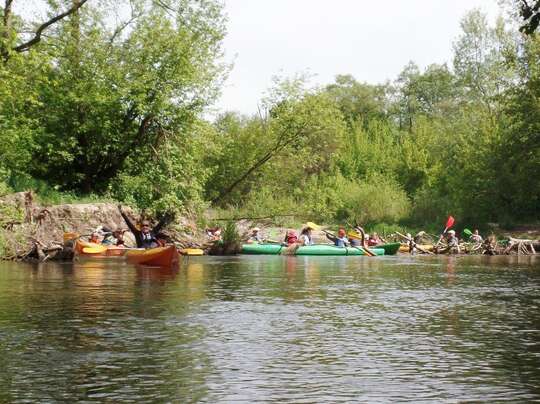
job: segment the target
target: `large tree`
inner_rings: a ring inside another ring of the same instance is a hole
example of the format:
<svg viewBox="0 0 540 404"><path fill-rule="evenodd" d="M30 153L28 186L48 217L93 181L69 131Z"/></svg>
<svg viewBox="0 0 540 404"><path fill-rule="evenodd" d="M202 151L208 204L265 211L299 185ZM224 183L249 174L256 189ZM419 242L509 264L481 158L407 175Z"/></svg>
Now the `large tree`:
<svg viewBox="0 0 540 404"><path fill-rule="evenodd" d="M86 192L99 192L109 189L112 180L124 171L133 176L145 176L166 159L177 154L178 145L188 142L199 115L217 94L225 69L221 62L221 41L225 32L221 4L213 0L196 1L192 0L146 1L129 1L132 8L131 15L112 25L106 3L88 3L69 16L65 23L56 27L39 46L28 50L28 59L35 53L47 56L46 83L37 83L37 102L22 113L32 117L34 124L33 158L29 169L32 174L64 189ZM150 188L139 192L154 193ZM169 192L175 188L169 183ZM121 7L117 4L108 7Z"/></svg>

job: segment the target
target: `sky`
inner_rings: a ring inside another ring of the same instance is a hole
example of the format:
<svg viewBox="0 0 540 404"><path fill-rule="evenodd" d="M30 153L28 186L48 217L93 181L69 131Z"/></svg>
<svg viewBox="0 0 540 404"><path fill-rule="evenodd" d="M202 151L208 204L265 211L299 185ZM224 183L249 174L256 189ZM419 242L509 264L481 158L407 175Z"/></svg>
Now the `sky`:
<svg viewBox="0 0 540 404"><path fill-rule="evenodd" d="M228 17L228 33L224 41L225 60L234 65L220 97L215 107L218 111L236 111L246 114L256 113L258 104L271 84L273 76L290 77L298 73L314 75L313 84L330 84L338 74L351 74L359 81L375 84L394 79L409 61L413 61L423 68L432 63L451 63L453 44L460 32L460 21L467 12L474 8L480 8L493 20L501 12L496 0L278 0L225 0L225 11Z"/></svg>

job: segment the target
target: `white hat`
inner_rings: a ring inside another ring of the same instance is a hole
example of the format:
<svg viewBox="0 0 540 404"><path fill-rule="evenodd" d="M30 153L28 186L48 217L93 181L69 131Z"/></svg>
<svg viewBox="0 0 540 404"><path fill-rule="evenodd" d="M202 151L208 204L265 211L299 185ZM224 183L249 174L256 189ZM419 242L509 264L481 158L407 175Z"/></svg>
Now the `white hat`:
<svg viewBox="0 0 540 404"><path fill-rule="evenodd" d="M255 231L258 232L260 231L260 228L256 227L255 227L251 230L255 232Z"/></svg>
<svg viewBox="0 0 540 404"><path fill-rule="evenodd" d="M449 230L448 233L454 235L455 235L455 231L453 230Z"/></svg>

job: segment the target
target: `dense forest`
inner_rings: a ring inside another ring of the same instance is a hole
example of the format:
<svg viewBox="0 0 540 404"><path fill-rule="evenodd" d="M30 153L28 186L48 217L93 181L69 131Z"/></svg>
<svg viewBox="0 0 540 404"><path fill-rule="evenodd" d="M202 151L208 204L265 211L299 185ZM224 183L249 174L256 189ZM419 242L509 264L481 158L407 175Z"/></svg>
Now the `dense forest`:
<svg viewBox="0 0 540 404"><path fill-rule="evenodd" d="M453 44L453 60L447 64L433 64L423 69L410 61L396 78L383 84L366 84L346 72L329 85L313 87L305 76L276 78L253 117L228 111L211 120L205 112L214 102L231 67L224 62L222 42L226 32L226 20L220 0L84 0L42 1L48 15L43 21L24 17L13 12L17 0L7 0L0 14L0 194L32 188L43 195L54 193L79 197L110 198L155 211L169 210L198 212L211 207L257 216L295 214L326 222L397 223L422 224L442 221L449 213L475 223L522 223L540 218L540 37L535 32L539 8L504 14L492 24L480 10L473 10L461 20L461 32ZM519 26L525 17L530 25Z"/></svg>

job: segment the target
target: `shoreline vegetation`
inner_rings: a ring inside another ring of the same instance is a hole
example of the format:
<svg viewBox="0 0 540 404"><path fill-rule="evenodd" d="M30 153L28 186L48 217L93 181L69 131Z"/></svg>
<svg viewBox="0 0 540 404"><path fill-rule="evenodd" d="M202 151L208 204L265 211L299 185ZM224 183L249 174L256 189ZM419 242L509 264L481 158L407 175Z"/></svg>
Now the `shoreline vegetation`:
<svg viewBox="0 0 540 404"><path fill-rule="evenodd" d="M35 196L30 192L21 192L0 197L0 259L7 260L45 261L52 260L71 260L73 256L73 240L64 238L64 234L74 234L86 240L100 225L113 229L126 229L126 225L118 210L116 203L110 202L75 203L52 205L46 205L35 202ZM305 225L297 217L286 215L287 221L276 222L276 217L215 217L217 212L206 211L204 219L193 217L181 217L174 220L163 233L167 241L176 245L177 249L190 248L199 248L212 255L227 255L240 253L242 245L249 236L252 228L256 226L261 228L261 232L266 239L278 242L289 228L300 228ZM489 234L498 241L492 254L531 254L540 250L540 224L509 229L493 228ZM404 235L408 233L417 234L417 230L396 225L380 225L367 228L371 232L376 232L389 241L401 241L404 248L407 243ZM330 223L319 231L314 231L313 238L317 244L327 244L324 229L338 228L340 224ZM221 242L216 242L206 233L209 222L222 230ZM128 231L125 236L126 245L135 247L135 238ZM125 210L130 217L137 218L145 217L144 213L138 214L132 209L126 206ZM428 233L423 242L436 244L437 235ZM482 250L475 251L471 243L465 243L464 253L481 253ZM529 244L534 244L535 250L530 250ZM418 255L423 251L421 246Z"/></svg>
<svg viewBox="0 0 540 404"><path fill-rule="evenodd" d="M57 247L63 231L84 234L101 224L122 226L113 208L118 202L145 217L158 218L169 212L179 218L170 228L176 243L204 243L204 228L238 220L240 233L255 224L281 230L312 221L334 227L361 223L366 230L383 234L428 232L437 235L449 214L458 219L458 232L468 227L499 236L525 222L532 227L516 238L533 239L540 220L540 38L535 27L518 29L531 14L519 8L519 1L501 9L501 16L491 23L483 12L473 9L463 17L448 63L420 67L411 60L397 76L379 84L367 84L345 71L330 84L314 86L307 74L275 78L253 116L226 111L211 119L206 118L231 68L225 61L223 45L227 23L222 1L169 0L165 3L148 0L105 2L73 1L68 9L63 2L40 2L49 21L41 21L15 14L14 0L0 7L0 198L0 256L14 258ZM24 197L20 205L5 202L31 191L34 213L26 211ZM107 18L129 8L133 13L124 21Z"/></svg>

